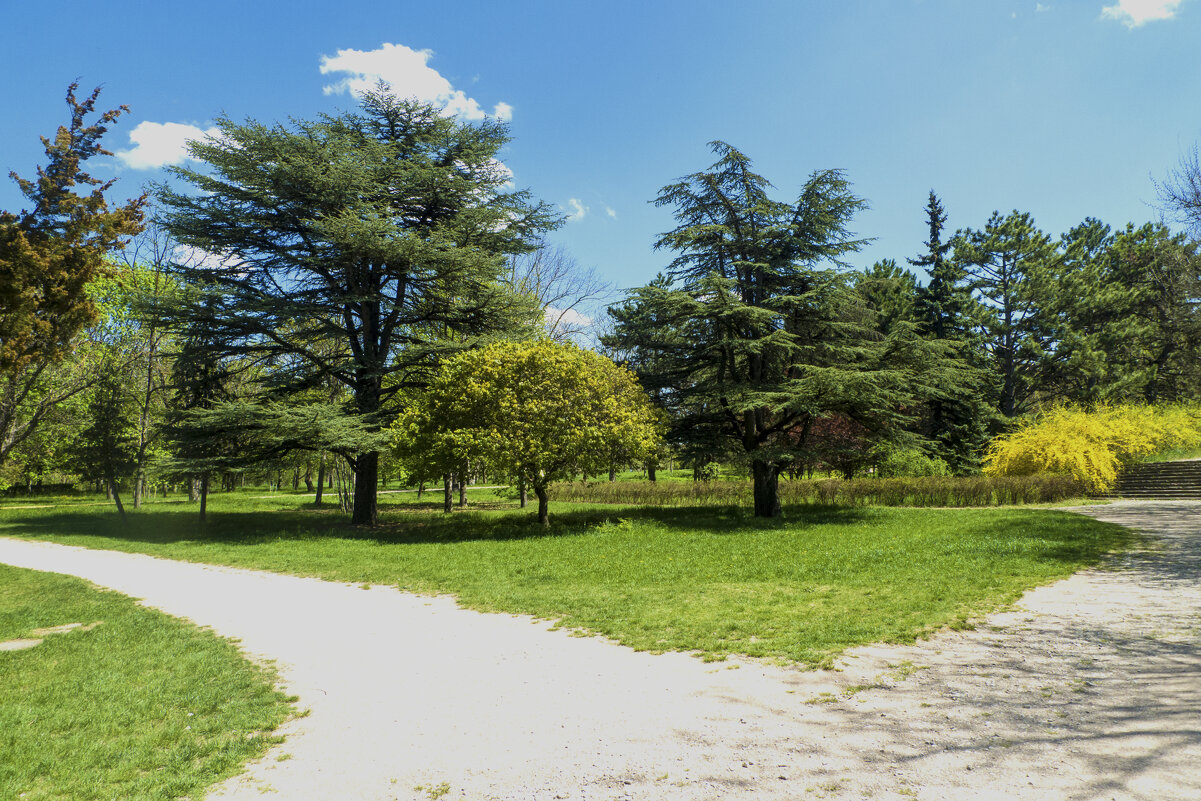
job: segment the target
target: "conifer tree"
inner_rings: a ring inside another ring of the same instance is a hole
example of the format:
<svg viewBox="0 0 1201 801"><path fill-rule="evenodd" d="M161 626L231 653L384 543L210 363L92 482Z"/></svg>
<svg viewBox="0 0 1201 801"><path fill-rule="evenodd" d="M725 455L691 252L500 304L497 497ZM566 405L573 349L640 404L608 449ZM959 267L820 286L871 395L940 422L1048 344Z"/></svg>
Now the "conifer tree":
<svg viewBox="0 0 1201 801"><path fill-rule="evenodd" d="M464 123L427 104L394 98L383 86L361 98L362 110L275 126L218 119L219 137L191 144L191 154L206 166L175 171L199 192L160 191L168 229L182 242L213 254L213 258L188 271L190 279L215 286L228 298L227 313L214 328L227 354L250 354L271 359L300 384L315 376L334 378L352 392L355 413L379 428L393 394L424 385L442 358L511 323L514 303L499 282L506 256L530 250L559 219L526 192L509 189L511 175L495 157L509 137L503 122ZM379 452L356 454L353 522L375 523ZM331 340L346 345L331 357L323 344Z"/></svg>
<svg viewBox="0 0 1201 801"><path fill-rule="evenodd" d="M699 442L716 451L738 452L750 463L754 480L754 515L779 517L778 474L802 449L814 421L837 412L880 429L897 423L910 396L906 369L888 365L887 345L871 327L871 315L838 267L863 244L847 230L854 213L863 206L839 170L813 172L793 204L769 198L769 181L752 171L749 158L725 142L713 142L717 163L662 189L655 203L673 208L679 227L662 235L656 246L676 252L665 281L633 291L619 314L606 344L618 352L639 354L632 364L673 414L671 437L676 442Z"/></svg>
<svg viewBox="0 0 1201 801"><path fill-rule="evenodd" d="M960 231L954 241L955 259L968 268L972 287L981 302L981 316L978 323L991 362L990 367L999 378L1000 386L997 408L1002 415L1011 418L1027 411L1038 387L1038 370L1051 333L1044 329L1046 322L1047 293L1054 290L1059 251L1049 236L1037 228L1031 216L1016 210L1005 216L995 211L983 229Z"/></svg>

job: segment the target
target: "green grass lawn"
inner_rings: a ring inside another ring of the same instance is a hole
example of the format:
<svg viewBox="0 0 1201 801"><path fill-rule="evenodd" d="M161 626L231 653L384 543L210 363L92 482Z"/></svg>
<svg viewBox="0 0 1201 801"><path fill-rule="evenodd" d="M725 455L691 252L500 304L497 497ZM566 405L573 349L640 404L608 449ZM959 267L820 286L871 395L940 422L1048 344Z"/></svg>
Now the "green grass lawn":
<svg viewBox="0 0 1201 801"><path fill-rule="evenodd" d="M454 593L466 607L536 615L610 637L637 649L698 651L708 659L736 653L820 665L848 646L877 641L908 641L946 626L957 627L1012 600L1028 588L1069 575L1130 541L1124 529L1065 512L1021 507L990 509L903 509L804 506L788 509L784 521L762 521L734 508L651 508L552 504L552 527L545 532L510 502L487 491L472 490L475 511L439 514L440 493L383 495L382 526L356 531L335 510L313 510L308 497L284 493L262 500L262 492L211 496L208 525L196 523L194 505L161 502L130 513L130 524L123 528L109 509L82 506L22 510L0 507L0 534L349 581L385 584L419 592Z"/></svg>
<svg viewBox="0 0 1201 801"><path fill-rule="evenodd" d="M290 714L290 702L274 689L274 672L248 663L231 643L197 627L144 608L122 595L97 589L80 579L0 565L0 641L29 637L35 628L104 621L91 630L47 635L41 644L29 650L0 652L0 798L26 801L199 798L212 783L238 772L243 763L262 754L274 740L269 733Z"/></svg>

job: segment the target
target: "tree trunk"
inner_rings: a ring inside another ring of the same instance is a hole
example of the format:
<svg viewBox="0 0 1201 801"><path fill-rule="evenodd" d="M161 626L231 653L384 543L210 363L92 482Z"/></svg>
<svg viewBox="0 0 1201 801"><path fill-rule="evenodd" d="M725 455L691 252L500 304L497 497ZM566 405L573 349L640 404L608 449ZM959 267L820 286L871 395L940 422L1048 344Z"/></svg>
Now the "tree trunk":
<svg viewBox="0 0 1201 801"><path fill-rule="evenodd" d="M315 505L321 506L323 498L323 490L325 486L326 476L326 470L325 453L323 451L319 453L318 472L315 494Z"/></svg>
<svg viewBox="0 0 1201 801"><path fill-rule="evenodd" d="M519 489L519 508L526 508L528 503L528 483L524 477L519 477L518 481Z"/></svg>
<svg viewBox="0 0 1201 801"><path fill-rule="evenodd" d="M654 463L648 463L646 467L648 480L653 483L657 481L657 465Z"/></svg>
<svg viewBox="0 0 1201 801"><path fill-rule="evenodd" d="M616 469L615 465L611 464L609 468L608 477L609 482L616 482Z"/></svg>
<svg viewBox="0 0 1201 801"><path fill-rule="evenodd" d="M752 466L754 485L754 516L759 517L775 518L782 516L778 492L778 465L764 461L754 460Z"/></svg>
<svg viewBox="0 0 1201 801"><path fill-rule="evenodd" d="M378 521L377 496L378 472L378 452L359 454L355 461L354 485L354 499L351 524L374 526Z"/></svg>
<svg viewBox="0 0 1201 801"><path fill-rule="evenodd" d="M134 478L133 493L133 504L135 509L140 508L142 504L145 487L145 474L143 470L139 469L136 473Z"/></svg>
<svg viewBox="0 0 1201 801"><path fill-rule="evenodd" d="M199 503L200 501L199 514L199 519L202 523L206 520L207 498L209 487L209 476L206 472L200 480Z"/></svg>
<svg viewBox="0 0 1201 801"><path fill-rule="evenodd" d="M314 490L314 485L312 479L312 465L311 460L306 460L305 467L305 472L303 478L306 488L306 492L312 493Z"/></svg>
<svg viewBox="0 0 1201 801"><path fill-rule="evenodd" d="M459 508L465 508L466 504L467 467L464 466L459 473Z"/></svg>
<svg viewBox="0 0 1201 801"><path fill-rule="evenodd" d="M453 508L453 499L451 479L451 475L448 473L443 475L443 509L444 513L451 513Z"/></svg>
<svg viewBox="0 0 1201 801"><path fill-rule="evenodd" d="M538 521L541 526L546 527L549 525L548 503L548 488L543 484L535 484L534 488L538 501Z"/></svg>
<svg viewBox="0 0 1201 801"><path fill-rule="evenodd" d="M425 481L421 480L418 485L417 492L417 499L420 501L422 497L425 490Z"/></svg>
<svg viewBox="0 0 1201 801"><path fill-rule="evenodd" d="M115 502L122 524L127 523L127 517L120 498L115 477L109 476L107 482L111 499Z"/></svg>

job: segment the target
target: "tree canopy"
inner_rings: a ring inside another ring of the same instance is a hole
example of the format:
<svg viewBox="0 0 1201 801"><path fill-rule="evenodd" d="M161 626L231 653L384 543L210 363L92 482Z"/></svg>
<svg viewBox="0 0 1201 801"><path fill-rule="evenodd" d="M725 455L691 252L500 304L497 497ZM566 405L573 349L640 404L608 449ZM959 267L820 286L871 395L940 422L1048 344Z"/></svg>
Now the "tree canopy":
<svg viewBox="0 0 1201 801"><path fill-rule="evenodd" d="M219 135L190 145L192 155L205 166L174 171L196 191L189 195L163 186L159 191L167 227L181 243L205 251L208 257L187 269L187 280L213 287L222 297L222 313L211 320L213 333L230 353L270 360L278 385L295 388L330 376L352 392L355 411L379 424L393 394L425 384L442 358L514 323L531 306L505 290L500 281L506 257L534 248L540 235L559 221L546 205L510 187L510 174L496 156L509 137L503 122L465 123L430 105L396 98L382 85L362 98L360 111L276 125L218 119ZM354 456L356 479L353 521L368 524L375 522L378 451ZM332 341L345 346L332 351L324 344Z"/></svg>
<svg viewBox="0 0 1201 801"><path fill-rule="evenodd" d="M396 420L396 443L402 451L441 455L451 467L467 459L481 459L494 468L529 483L539 501L538 517L541 524L548 524L549 485L555 481L608 469L612 462L645 459L659 443L658 418L633 374L598 354L573 345L544 341L527 343L500 342L461 354L448 360L419 401Z"/></svg>

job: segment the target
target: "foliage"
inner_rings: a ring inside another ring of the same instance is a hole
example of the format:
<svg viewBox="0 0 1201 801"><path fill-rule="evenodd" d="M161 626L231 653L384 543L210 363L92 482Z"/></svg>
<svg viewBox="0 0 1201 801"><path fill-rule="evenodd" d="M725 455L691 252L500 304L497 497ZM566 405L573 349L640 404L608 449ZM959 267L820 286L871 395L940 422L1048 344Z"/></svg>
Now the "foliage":
<svg viewBox="0 0 1201 801"><path fill-rule="evenodd" d="M186 269L187 280L216 288L223 296L222 313L212 324L226 354L250 354L273 360L277 380L285 387L305 386L332 377L353 392L355 412L373 420L386 413L391 396L424 384L444 356L473 344L474 339L526 323L531 306L501 286L505 256L533 249L539 236L558 222L547 206L508 186L511 175L496 157L509 138L503 122L465 123L428 104L394 98L383 85L362 97L362 111L273 126L218 118L219 136L190 145L190 153L205 166L174 171L198 191L188 194L160 188L166 227L181 243L205 250L212 257ZM355 522L375 522L378 451L355 454ZM187 308L176 311L177 320L190 314ZM330 354L329 341L344 346Z"/></svg>
<svg viewBox="0 0 1201 801"><path fill-rule="evenodd" d="M84 477L102 479L108 487L120 515L124 519L125 513L119 494L118 479L130 474L136 464L136 442L134 430L132 399L113 363L109 362L100 368L99 376L92 388L87 410L86 421L70 449L75 468Z"/></svg>
<svg viewBox="0 0 1201 801"><path fill-rule="evenodd" d="M662 235L656 246L676 251L667 277L631 292L625 304L611 311L616 325L605 344L619 353L629 353L643 383L672 416L672 441L690 446L696 464L734 453L751 464L755 482L754 510L757 516L779 516L778 479L780 470L803 448L813 421L833 413L842 413L885 437L905 416L899 411L911 397L911 360L899 367L884 356L893 344L902 350L919 344L906 336L881 344L862 300L836 268L863 244L847 230L853 214L863 206L839 170L813 172L793 204L772 200L767 179L753 172L748 158L730 145L716 141L710 145L720 159L708 169L662 188L655 204L673 207L678 227Z"/></svg>
<svg viewBox="0 0 1201 801"><path fill-rule="evenodd" d="M1049 236L1036 227L1030 214L1014 211L1003 217L995 211L983 229L960 231L954 239L955 259L969 270L972 287L980 299L980 326L993 369L1000 379L1000 392L996 407L1003 416L1010 417L1023 413L1029 406L1036 391L1038 366L1048 344L1045 340L1041 317L1046 297L1054 291L1058 249Z"/></svg>
<svg viewBox="0 0 1201 801"><path fill-rule="evenodd" d="M549 484L574 476L607 470L614 463L622 464L646 458L659 443L657 417L633 375L601 355L572 346L547 341L531 343L498 342L448 360L417 404L400 416L395 425L397 448L402 452L439 455L450 470L467 460L482 460L493 468L528 481L539 500L539 520L546 526Z"/></svg>
<svg viewBox="0 0 1201 801"><path fill-rule="evenodd" d="M1091 490L1104 491L1113 485L1122 466L1161 451L1201 447L1201 407L1194 404L1168 406L1100 405L1091 409L1076 407L1056 407L1024 423L1015 431L994 439L986 456L985 473L1000 476L1018 476L1045 473L1068 473Z"/></svg>
<svg viewBox="0 0 1201 801"><path fill-rule="evenodd" d="M91 630L49 636L36 648L0 655L0 799L103 801L110 799L197 798L216 781L234 774L278 740L269 734L289 715L287 699L273 687L274 671L246 661L234 644L186 622L146 608L119 594L96 589L81 579L0 565L0 640L28 637L33 629L73 623L100 624Z"/></svg>
<svg viewBox="0 0 1201 801"><path fill-rule="evenodd" d="M97 309L86 289L89 283L109 272L108 256L141 227L141 197L111 210L104 195L113 182L102 183L84 171L84 162L97 155L112 155L99 144L109 125L128 109L124 107L100 113L90 124L87 118L94 113L99 88L83 101L76 98L76 82L66 91L71 123L60 127L53 139L42 137L47 160L32 180L10 173L31 206L17 214L0 210L0 465L58 404L81 391L88 384L86 372L56 369L82 331L97 320Z"/></svg>

